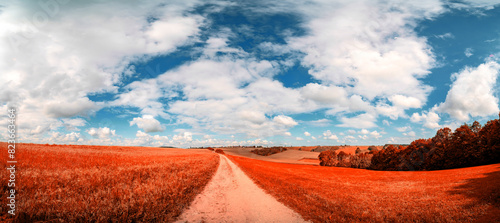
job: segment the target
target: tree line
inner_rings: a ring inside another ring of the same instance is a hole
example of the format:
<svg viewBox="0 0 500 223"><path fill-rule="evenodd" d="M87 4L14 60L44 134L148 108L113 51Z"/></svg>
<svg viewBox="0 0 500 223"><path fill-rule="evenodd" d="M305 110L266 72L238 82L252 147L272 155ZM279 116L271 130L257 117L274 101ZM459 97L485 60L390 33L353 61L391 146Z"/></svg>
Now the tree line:
<svg viewBox="0 0 500 223"><path fill-rule="evenodd" d="M414 141L407 147L390 145L386 148L380 151L371 151L368 153L361 153L353 155L346 154L342 152L338 153L335 151L322 151L319 156L321 166L339 166L370 169L377 170L400 170L404 171L423 170L437 170L476 166L496 163L500 163L500 119L489 120L483 127L477 120L471 124L464 124L457 128L454 132L449 128L445 128L439 129L434 137L427 139L418 139Z"/></svg>

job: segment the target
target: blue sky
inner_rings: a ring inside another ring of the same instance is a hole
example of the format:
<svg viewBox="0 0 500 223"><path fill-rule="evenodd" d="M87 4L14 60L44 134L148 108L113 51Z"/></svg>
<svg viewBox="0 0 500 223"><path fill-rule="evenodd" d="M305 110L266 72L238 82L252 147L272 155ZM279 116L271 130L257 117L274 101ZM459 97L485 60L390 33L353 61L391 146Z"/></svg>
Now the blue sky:
<svg viewBox="0 0 500 223"><path fill-rule="evenodd" d="M380 145L388 143L408 143L416 139L432 137L438 128L454 127L477 120L483 123L499 116L500 1L473 0L457 1L374 1L370 0L338 1L315 0L306 2L286 1L271 3L264 1L151 1L139 3L134 1L104 1L48 0L36 2L14 2L0 1L0 45L1 68L0 104L3 110L14 106L18 111L18 137L21 142L71 144L173 146L179 147L241 145ZM7 118L5 113L0 121L0 140L7 141Z"/></svg>

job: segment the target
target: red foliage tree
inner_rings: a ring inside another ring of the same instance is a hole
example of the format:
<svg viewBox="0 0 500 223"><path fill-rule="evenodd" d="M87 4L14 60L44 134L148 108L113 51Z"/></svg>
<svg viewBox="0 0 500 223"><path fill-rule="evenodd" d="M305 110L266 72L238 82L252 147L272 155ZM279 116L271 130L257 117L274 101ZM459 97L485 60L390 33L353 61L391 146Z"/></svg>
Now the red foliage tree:
<svg viewBox="0 0 500 223"><path fill-rule="evenodd" d="M487 164L498 163L500 160L500 119L495 119L497 120L492 120L487 122L483 128L479 132L478 143L480 148L479 149L481 154L481 158L480 160L482 164ZM499 115L500 118L500 112Z"/></svg>
<svg viewBox="0 0 500 223"><path fill-rule="evenodd" d="M320 165L323 166L334 166L337 158L337 155L335 151L331 150L327 150L321 152L318 157L320 161Z"/></svg>

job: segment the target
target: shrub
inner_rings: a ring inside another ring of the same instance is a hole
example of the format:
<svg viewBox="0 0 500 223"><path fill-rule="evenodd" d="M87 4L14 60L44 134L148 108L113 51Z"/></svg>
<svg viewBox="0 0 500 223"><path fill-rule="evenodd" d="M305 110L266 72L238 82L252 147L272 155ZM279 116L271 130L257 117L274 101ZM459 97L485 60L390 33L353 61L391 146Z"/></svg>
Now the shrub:
<svg viewBox="0 0 500 223"><path fill-rule="evenodd" d="M211 151L214 151L214 149L210 147L206 148Z"/></svg>
<svg viewBox="0 0 500 223"><path fill-rule="evenodd" d="M336 161L337 155L335 151L331 150L327 150L321 152L318 157L320 161L320 165L323 166L334 166L334 165Z"/></svg>
<svg viewBox="0 0 500 223"><path fill-rule="evenodd" d="M355 154L357 154L361 153L361 150L358 146L356 150L355 149Z"/></svg>
<svg viewBox="0 0 500 223"><path fill-rule="evenodd" d="M378 151L378 148L374 146L369 146L368 149L370 151Z"/></svg>
<svg viewBox="0 0 500 223"><path fill-rule="evenodd" d="M215 149L215 152L221 154L225 154L223 150L221 149Z"/></svg>

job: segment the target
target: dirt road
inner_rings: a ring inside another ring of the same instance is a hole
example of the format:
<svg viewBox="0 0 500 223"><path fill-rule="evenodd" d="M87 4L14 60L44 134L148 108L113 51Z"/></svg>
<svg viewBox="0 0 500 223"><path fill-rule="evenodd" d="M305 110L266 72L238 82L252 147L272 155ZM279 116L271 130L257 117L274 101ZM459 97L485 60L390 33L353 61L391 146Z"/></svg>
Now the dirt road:
<svg viewBox="0 0 500 223"><path fill-rule="evenodd" d="M202 193L197 196L189 209L182 214L177 222L305 222L300 215L280 203L270 195L266 193L261 189L238 167L226 157L220 154L220 164L214 177L208 184Z"/></svg>

